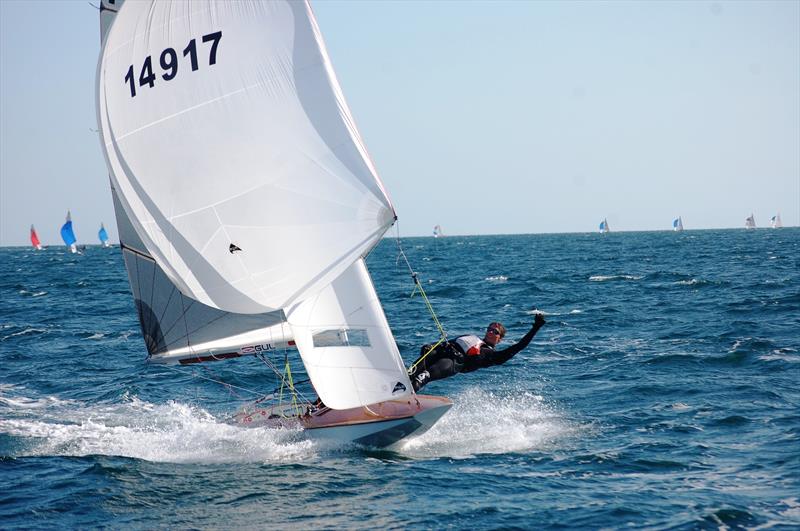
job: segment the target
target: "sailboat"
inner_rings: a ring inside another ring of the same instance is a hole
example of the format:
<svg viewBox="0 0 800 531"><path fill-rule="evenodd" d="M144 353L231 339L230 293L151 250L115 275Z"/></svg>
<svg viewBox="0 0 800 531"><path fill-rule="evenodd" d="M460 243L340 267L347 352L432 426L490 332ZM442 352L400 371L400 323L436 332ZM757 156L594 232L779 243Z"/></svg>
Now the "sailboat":
<svg viewBox="0 0 800 531"><path fill-rule="evenodd" d="M100 241L103 247L110 247L109 238L106 230L104 226L102 222L98 234L98 238Z"/></svg>
<svg viewBox="0 0 800 531"><path fill-rule="evenodd" d="M108 167L120 242L150 362L192 364L245 356L284 353L288 362L280 374L281 389L234 416L234 421L246 426L299 427L311 436L383 447L428 430L453 404L448 398L415 394L364 260L398 216L367 152L339 86L310 5L306 2L280 1L251 3L245 11L239 3L207 0L176 2L102 0L100 15L102 47L97 73L97 112L102 145ZM320 402L311 402L293 382L287 356L296 349ZM286 392L290 401L273 400Z"/></svg>
<svg viewBox="0 0 800 531"><path fill-rule="evenodd" d="M78 253L76 242L77 241L73 230L71 217L71 213L68 210L65 223L61 226L60 232L62 239L64 243L69 249L71 253Z"/></svg>
<svg viewBox="0 0 800 531"><path fill-rule="evenodd" d="M777 214L771 218L771 227L774 228L781 228L783 227L780 215L780 213Z"/></svg>
<svg viewBox="0 0 800 531"><path fill-rule="evenodd" d="M682 231L684 230L682 222L682 218L680 216L674 220L672 226L673 224L673 230L676 231Z"/></svg>
<svg viewBox="0 0 800 531"><path fill-rule="evenodd" d="M599 232L602 233L608 233L610 230L608 224L607 219L604 219L599 225Z"/></svg>
<svg viewBox="0 0 800 531"><path fill-rule="evenodd" d="M444 235L441 226L437 224L434 228L433 230L433 234L434 238L443 237Z"/></svg>
<svg viewBox="0 0 800 531"><path fill-rule="evenodd" d="M30 240L33 247L37 250L42 250L43 248L41 244L33 224L32 226L31 224L30 233Z"/></svg>
<svg viewBox="0 0 800 531"><path fill-rule="evenodd" d="M755 229L756 225L754 220L754 216L751 212L751 214L745 221L745 228L748 229Z"/></svg>

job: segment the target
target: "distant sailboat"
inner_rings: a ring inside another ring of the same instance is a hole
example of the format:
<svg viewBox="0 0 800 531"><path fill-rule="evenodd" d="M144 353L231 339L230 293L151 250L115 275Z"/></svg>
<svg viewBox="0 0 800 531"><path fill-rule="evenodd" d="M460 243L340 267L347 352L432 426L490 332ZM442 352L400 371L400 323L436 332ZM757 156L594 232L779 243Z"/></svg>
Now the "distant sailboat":
<svg viewBox="0 0 800 531"><path fill-rule="evenodd" d="M443 237L444 235L442 229L440 225L436 225L433 230L433 234L434 238Z"/></svg>
<svg viewBox="0 0 800 531"><path fill-rule="evenodd" d="M70 211L68 211L65 223L63 225L60 231L62 239L66 245L72 253L77 253L78 251L76 243L76 238L73 229L72 224L71 215Z"/></svg>
<svg viewBox="0 0 800 531"><path fill-rule="evenodd" d="M756 225L754 220L754 216L751 212L751 215L747 218L746 219L745 224L745 228L748 229L755 229Z"/></svg>
<svg viewBox="0 0 800 531"><path fill-rule="evenodd" d="M30 233L30 239L31 243L36 250L42 250L43 248L41 244L33 224L32 226L31 224Z"/></svg>
<svg viewBox="0 0 800 531"><path fill-rule="evenodd" d="M101 223L101 227L98 233L98 237L103 247L110 247L108 234L107 233L104 227L103 223Z"/></svg>
<svg viewBox="0 0 800 531"><path fill-rule="evenodd" d="M676 231L682 231L684 230L682 222L682 218L680 216L674 220L673 223L673 230Z"/></svg>
<svg viewBox="0 0 800 531"><path fill-rule="evenodd" d="M778 214L772 217L771 220L771 227L774 228L781 228L783 227L780 215L780 213L778 213Z"/></svg>
<svg viewBox="0 0 800 531"><path fill-rule="evenodd" d="M610 232L609 226L606 218L600 223L599 228L599 232L603 233L607 233Z"/></svg>

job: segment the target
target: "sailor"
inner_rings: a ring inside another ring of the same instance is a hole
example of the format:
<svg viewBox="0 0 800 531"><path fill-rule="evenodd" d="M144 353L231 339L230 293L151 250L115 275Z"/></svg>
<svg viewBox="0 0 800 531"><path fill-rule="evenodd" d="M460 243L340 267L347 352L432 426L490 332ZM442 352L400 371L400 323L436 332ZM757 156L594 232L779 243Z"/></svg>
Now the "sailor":
<svg viewBox="0 0 800 531"><path fill-rule="evenodd" d="M495 348L505 335L506 329L500 322L494 322L489 325L483 340L474 335L464 335L443 343L431 350L431 345L423 345L419 357L412 366L410 376L414 390L418 391L429 382L449 377L459 373L471 372L478 369L503 364L519 352L526 348L539 329L546 323L541 314L536 314L532 327L520 341L500 351Z"/></svg>

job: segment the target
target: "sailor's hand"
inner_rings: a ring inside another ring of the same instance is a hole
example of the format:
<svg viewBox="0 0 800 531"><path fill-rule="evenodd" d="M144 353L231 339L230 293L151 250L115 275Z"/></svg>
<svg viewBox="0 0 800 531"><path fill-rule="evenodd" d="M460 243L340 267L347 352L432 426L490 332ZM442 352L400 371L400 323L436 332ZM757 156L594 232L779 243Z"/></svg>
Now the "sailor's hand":
<svg viewBox="0 0 800 531"><path fill-rule="evenodd" d="M534 326L538 328L539 327L543 326L546 322L542 314L538 313L535 315L534 322Z"/></svg>

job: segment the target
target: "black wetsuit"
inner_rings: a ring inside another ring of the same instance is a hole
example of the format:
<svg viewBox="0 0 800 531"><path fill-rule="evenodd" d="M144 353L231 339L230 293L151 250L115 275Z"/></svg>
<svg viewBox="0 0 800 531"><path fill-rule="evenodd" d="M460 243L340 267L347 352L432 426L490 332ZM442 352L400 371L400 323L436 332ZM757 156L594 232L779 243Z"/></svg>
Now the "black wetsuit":
<svg viewBox="0 0 800 531"><path fill-rule="evenodd" d="M423 345L420 356L415 363L413 372L410 376L416 392L429 382L449 377L459 373L471 372L478 369L502 364L506 362L519 352L526 348L532 339L544 323L537 322L532 327L518 342L506 348L498 350L484 342L481 346L479 354L471 355L466 355L455 339L439 345L433 352L425 356L431 346ZM417 381L417 376L424 371L428 372L430 378L424 378L420 385Z"/></svg>

